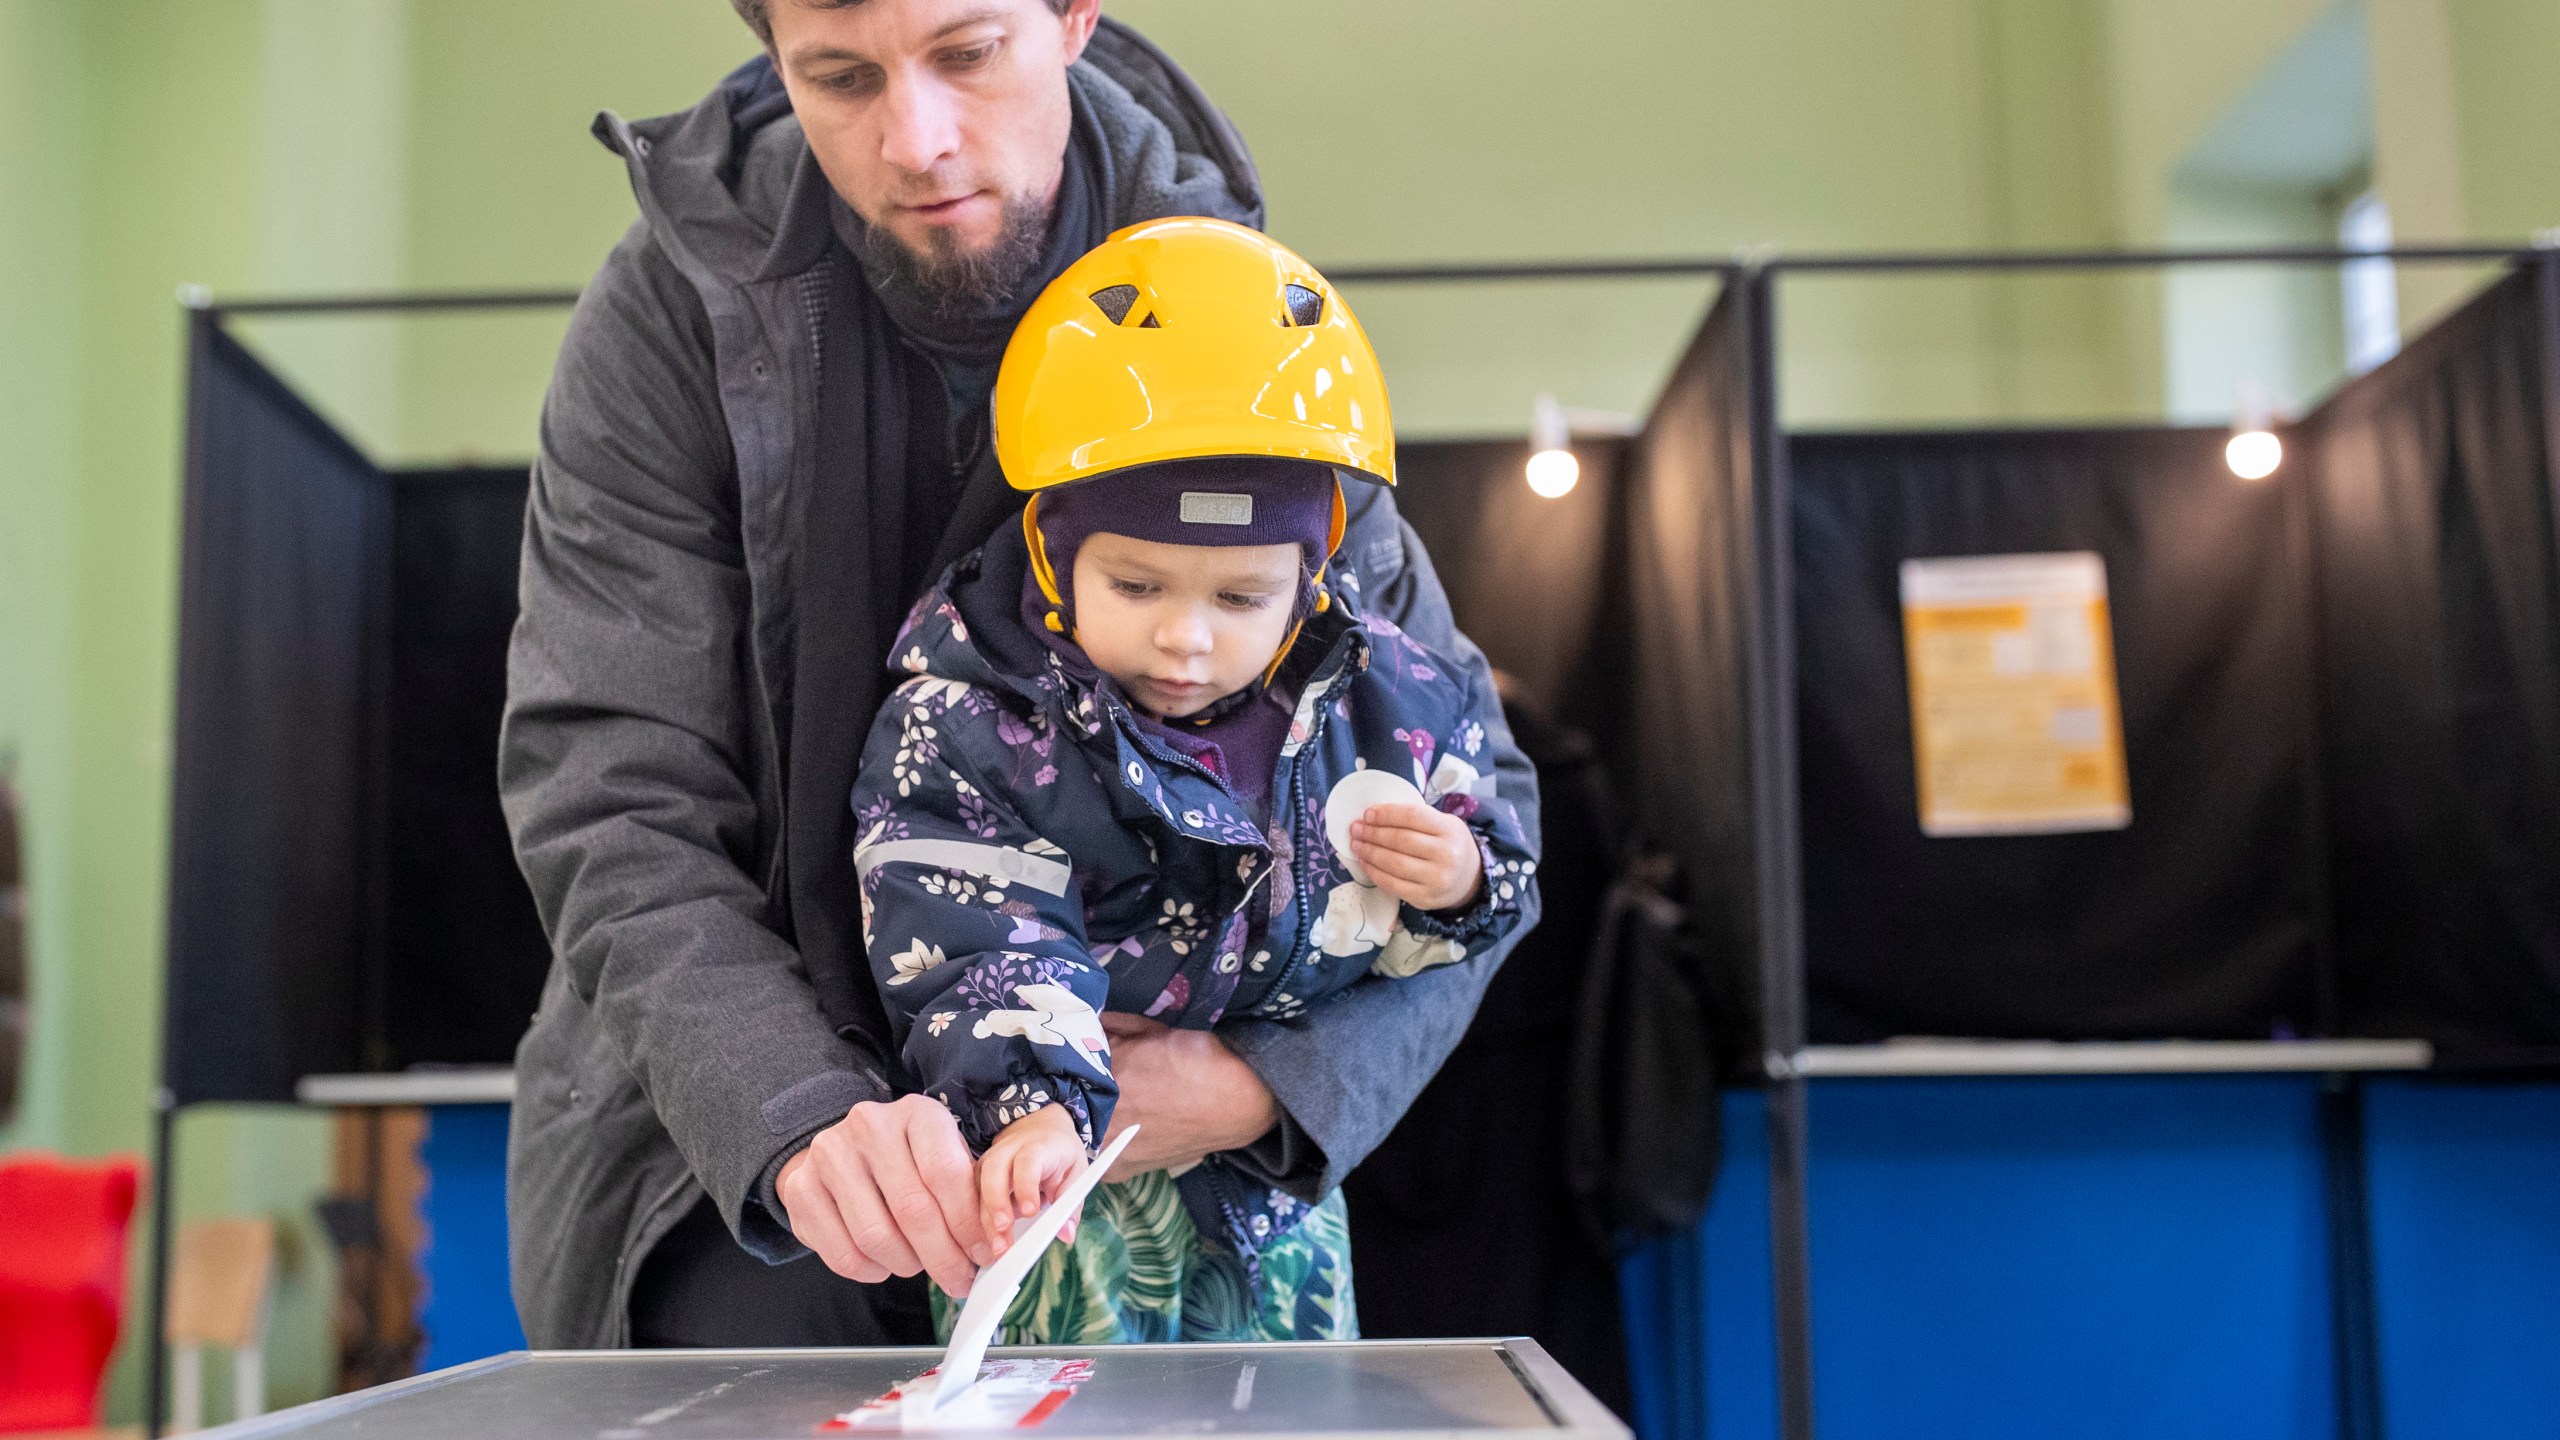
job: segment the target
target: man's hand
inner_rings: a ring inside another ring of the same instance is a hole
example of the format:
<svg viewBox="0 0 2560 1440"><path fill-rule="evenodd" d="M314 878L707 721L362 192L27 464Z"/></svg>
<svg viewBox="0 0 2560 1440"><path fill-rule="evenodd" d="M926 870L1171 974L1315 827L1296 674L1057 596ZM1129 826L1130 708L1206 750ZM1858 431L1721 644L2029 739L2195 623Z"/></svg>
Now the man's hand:
<svg viewBox="0 0 2560 1440"><path fill-rule="evenodd" d="M1349 827L1352 853L1379 887L1424 913L1453 911L1473 902L1482 889L1483 858L1467 822L1431 807L1414 804L1373 805Z"/></svg>
<svg viewBox="0 0 2560 1440"><path fill-rule="evenodd" d="M919 1094L891 1102L858 1104L783 1166L775 1184L793 1234L839 1275L864 1284L927 1271L948 1295L966 1296L979 1266L994 1259L980 1220L974 1162L953 1118L941 1104Z"/></svg>
<svg viewBox="0 0 2560 1440"><path fill-rule="evenodd" d="M1145 1127L1105 1177L1114 1184L1151 1171L1185 1168L1216 1152L1243 1148L1267 1134L1281 1119L1281 1108L1261 1079L1214 1034L1204 1031L1173 1029L1142 1017L1105 1011L1101 1019L1111 1042L1111 1068L1120 1090L1106 1143L1132 1124Z"/></svg>
<svg viewBox="0 0 2560 1440"><path fill-rule="evenodd" d="M1048 1104L1008 1124L994 1139L979 1160L979 1182L984 1227L998 1255L1009 1246L1016 1220L1034 1218L1074 1180L1088 1159L1073 1117L1062 1105ZM1072 1240L1077 1217L1070 1217L1059 1237Z"/></svg>

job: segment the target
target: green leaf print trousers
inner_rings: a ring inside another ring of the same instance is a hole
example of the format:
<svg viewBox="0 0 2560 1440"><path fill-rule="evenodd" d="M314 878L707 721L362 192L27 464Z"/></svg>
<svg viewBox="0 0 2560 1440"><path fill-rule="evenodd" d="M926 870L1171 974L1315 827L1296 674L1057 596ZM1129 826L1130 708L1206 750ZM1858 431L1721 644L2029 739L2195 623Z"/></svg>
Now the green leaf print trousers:
<svg viewBox="0 0 2560 1440"><path fill-rule="evenodd" d="M1082 1345L1171 1341L1220 1342L1354 1339L1358 1333L1344 1200L1338 1190L1310 1210L1292 1231L1260 1252L1260 1286L1251 1283L1240 1255L1199 1235L1169 1174L1154 1171L1127 1182L1100 1186L1088 1197L1074 1241L1051 1246L1008 1309L996 1338L999 1344ZM930 1291L938 1336L948 1341L960 1307L936 1286Z"/></svg>

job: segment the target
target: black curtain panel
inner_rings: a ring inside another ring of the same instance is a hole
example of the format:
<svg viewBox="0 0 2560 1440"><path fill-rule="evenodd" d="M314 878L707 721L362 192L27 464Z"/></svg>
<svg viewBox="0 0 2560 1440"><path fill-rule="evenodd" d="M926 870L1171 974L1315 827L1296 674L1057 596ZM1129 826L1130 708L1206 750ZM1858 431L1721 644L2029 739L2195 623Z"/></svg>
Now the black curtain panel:
<svg viewBox="0 0 2560 1440"><path fill-rule="evenodd" d="M1613 480L1625 443L1610 437L1576 437L1582 479L1567 495L1549 501L1528 490L1524 473L1530 447L1522 440L1411 442L1398 446L1398 506L1434 558L1460 629L1481 645L1494 665L1515 679L1523 695L1547 714L1573 714L1571 683L1587 659L1604 582L1602 551Z"/></svg>
<svg viewBox="0 0 2560 1440"><path fill-rule="evenodd" d="M534 1007L550 957L497 805L496 753L527 478L522 465L382 473L214 321L199 321L193 355L173 821L166 1072L177 1101L289 1101L301 1075L508 1061Z"/></svg>
<svg viewBox="0 0 2560 1440"><path fill-rule="evenodd" d="M209 318L194 325L174 758L164 1075L176 1101L290 1101L298 1075L363 1068L364 973L374 952L376 720L382 672L376 636L387 576L380 562L390 520L385 488L374 467Z"/></svg>
<svg viewBox="0 0 2560 1440"><path fill-rule="evenodd" d="M496 788L498 731L505 698L507 645L517 611L517 572L528 472L520 467L394 473L388 633L386 962L381 1023L385 1064L507 1064L535 1006L549 963L549 946L512 851Z"/></svg>
<svg viewBox="0 0 2560 1440"><path fill-rule="evenodd" d="M1758 877L1750 719L1754 557L1750 355L1742 292L1728 287L1671 374L1642 432L1629 446L1616 478L1601 560L1607 585L1594 617L1596 631L1574 688L1587 708L1570 716L1593 734L1616 787L1633 843L1669 852L1708 973L1699 978L1723 1055L1757 1056Z"/></svg>
<svg viewBox="0 0 2560 1440"><path fill-rule="evenodd" d="M2492 287L2382 367L2347 387L2295 431L2313 474L2325 742L2341 987L2349 1024L2360 1033L2428 1037L2452 1065L2560 1059L2560 618L2551 464L2552 300L2529 268Z"/></svg>
<svg viewBox="0 0 2560 1440"><path fill-rule="evenodd" d="M2318 1029L2319 875L2312 814L2312 681L2296 473L2252 485L2225 468L2222 431L2105 430L1807 436L1791 439L1809 1023L1813 1040L1849 1044L1905 1034L2073 1038L2185 1036L2244 1038ZM2105 561L2131 794L2130 828L2078 834L1931 839L1920 830L1898 576L1906 558L2094 550Z"/></svg>

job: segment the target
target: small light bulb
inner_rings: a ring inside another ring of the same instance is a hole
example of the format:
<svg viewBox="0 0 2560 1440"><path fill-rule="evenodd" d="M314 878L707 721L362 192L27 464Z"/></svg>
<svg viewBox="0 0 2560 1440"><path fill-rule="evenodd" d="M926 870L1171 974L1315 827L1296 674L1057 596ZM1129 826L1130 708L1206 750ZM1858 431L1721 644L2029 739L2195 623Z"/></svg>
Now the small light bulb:
<svg viewBox="0 0 2560 1440"><path fill-rule="evenodd" d="M2225 447L2226 464L2238 478L2252 481L2266 478L2277 469L2282 459L2282 444L2276 435L2264 429L2249 429L2233 435Z"/></svg>
<svg viewBox="0 0 2560 1440"><path fill-rule="evenodd" d="M1577 457L1570 450L1558 448L1538 451L1529 458L1526 469L1527 482L1534 493L1543 498L1558 499L1571 492L1577 483L1579 470Z"/></svg>

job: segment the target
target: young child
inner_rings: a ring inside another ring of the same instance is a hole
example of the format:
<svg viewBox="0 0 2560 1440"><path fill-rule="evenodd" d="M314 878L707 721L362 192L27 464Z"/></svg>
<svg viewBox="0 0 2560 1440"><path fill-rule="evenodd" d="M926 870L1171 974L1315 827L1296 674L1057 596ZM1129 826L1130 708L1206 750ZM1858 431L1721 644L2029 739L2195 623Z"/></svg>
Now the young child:
<svg viewBox="0 0 2560 1440"><path fill-rule="evenodd" d="M866 945L903 1059L922 1089L947 1104L976 1152L987 1230L996 1243L1057 1193L1104 1137L1115 1100L1103 1011L1199 1030L1236 1017L1300 1018L1354 985L1385 985L1492 945L1533 911L1534 842L1493 788L1485 745L1496 697L1326 578L1346 521L1342 484L1393 484L1390 417L1374 357L1351 314L1306 263L1260 234L1223 222L1179 218L1124 229L1070 268L1036 300L1008 348L993 399L998 459L1029 508L923 598L892 650L906 679L875 722L854 796ZM1005 1320L1010 1343L1349 1338L1357 1334L1341 1198L1280 1191L1223 1155L1174 1175L1158 1172L1097 1189L1070 1241L1047 1252Z"/></svg>

